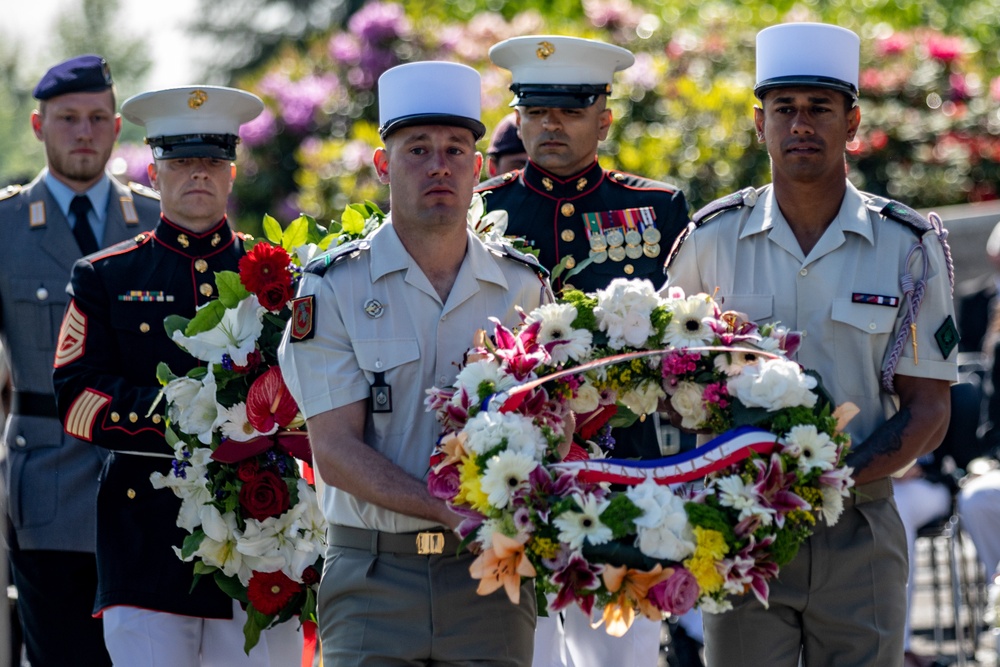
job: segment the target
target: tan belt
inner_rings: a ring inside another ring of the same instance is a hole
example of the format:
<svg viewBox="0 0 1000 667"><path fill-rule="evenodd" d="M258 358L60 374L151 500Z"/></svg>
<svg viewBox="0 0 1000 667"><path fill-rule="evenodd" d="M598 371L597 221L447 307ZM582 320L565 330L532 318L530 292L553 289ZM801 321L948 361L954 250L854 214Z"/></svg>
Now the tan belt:
<svg viewBox="0 0 1000 667"><path fill-rule="evenodd" d="M881 499L889 498L893 496L893 488L891 479L887 477L853 487L849 492L849 494L844 500L844 507L847 508L858 505Z"/></svg>
<svg viewBox="0 0 1000 667"><path fill-rule="evenodd" d="M458 553L461 541L457 535L450 530L426 531L407 533L393 533L336 525L331 525L328 530L328 542L331 546L367 550L373 555L385 553L416 555L454 555Z"/></svg>

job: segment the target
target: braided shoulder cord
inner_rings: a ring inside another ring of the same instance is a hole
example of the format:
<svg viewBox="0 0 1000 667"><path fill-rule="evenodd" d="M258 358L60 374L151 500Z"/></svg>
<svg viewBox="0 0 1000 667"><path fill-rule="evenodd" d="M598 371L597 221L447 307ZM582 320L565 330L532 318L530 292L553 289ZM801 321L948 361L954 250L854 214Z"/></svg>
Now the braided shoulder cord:
<svg viewBox="0 0 1000 667"><path fill-rule="evenodd" d="M927 251L921 239L911 247L906 260L906 266L909 267L910 261L914 253L918 251L922 254L923 270L921 278L915 282L908 270L900 276L900 284L907 303L907 311L890 354L882 368L881 386L889 393L894 393L894 374L908 337L912 336L917 315L925 291L928 268ZM954 265L947 239L948 234L939 215L931 211L928 218L941 244L948 273L950 289L953 294L954 288Z"/></svg>

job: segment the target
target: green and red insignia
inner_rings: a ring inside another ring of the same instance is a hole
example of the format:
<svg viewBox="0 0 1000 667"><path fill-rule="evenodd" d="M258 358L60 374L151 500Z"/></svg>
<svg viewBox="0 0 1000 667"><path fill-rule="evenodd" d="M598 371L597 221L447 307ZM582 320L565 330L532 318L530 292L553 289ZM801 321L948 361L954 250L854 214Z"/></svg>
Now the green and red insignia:
<svg viewBox="0 0 1000 667"><path fill-rule="evenodd" d="M315 303L313 294L293 299L291 303L290 337L292 342L304 340L312 338L314 333L314 311Z"/></svg>

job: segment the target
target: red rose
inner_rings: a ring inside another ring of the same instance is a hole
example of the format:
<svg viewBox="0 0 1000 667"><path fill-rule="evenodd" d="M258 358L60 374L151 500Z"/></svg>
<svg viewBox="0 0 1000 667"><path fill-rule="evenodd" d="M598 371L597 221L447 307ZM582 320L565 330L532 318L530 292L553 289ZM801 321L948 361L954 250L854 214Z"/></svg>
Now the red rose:
<svg viewBox="0 0 1000 667"><path fill-rule="evenodd" d="M276 517L287 511L290 506L290 495L287 485L277 474L270 470L262 470L255 478L244 482L240 490L239 497L240 504L247 516L262 521L269 517Z"/></svg>
<svg viewBox="0 0 1000 667"><path fill-rule="evenodd" d="M253 480L259 473L259 464L256 458L251 458L243 461L238 465L237 472L237 477L243 482L248 482Z"/></svg>
<svg viewBox="0 0 1000 667"><path fill-rule="evenodd" d="M320 574L316 568L312 566L308 566L303 572L302 575L303 585L311 586L320 582Z"/></svg>
<svg viewBox="0 0 1000 667"><path fill-rule="evenodd" d="M257 295L261 299L261 294L270 290L277 286L292 285L292 275L289 269L291 258L284 249L266 242L261 242L254 246L239 262L238 268L241 282L247 290Z"/></svg>
<svg viewBox="0 0 1000 667"><path fill-rule="evenodd" d="M293 581L281 571L267 573L255 571L248 584L248 598L250 602L258 612L269 616L277 614L302 590L302 585Z"/></svg>
<svg viewBox="0 0 1000 667"><path fill-rule="evenodd" d="M269 286L265 289L256 293L259 301L263 307L272 312L280 312L285 306L294 296L294 290L291 284L280 284L276 283Z"/></svg>
<svg viewBox="0 0 1000 667"><path fill-rule="evenodd" d="M247 374L259 367L262 362L262 353L256 348L248 354L246 365L240 366L233 363L232 370L236 372Z"/></svg>

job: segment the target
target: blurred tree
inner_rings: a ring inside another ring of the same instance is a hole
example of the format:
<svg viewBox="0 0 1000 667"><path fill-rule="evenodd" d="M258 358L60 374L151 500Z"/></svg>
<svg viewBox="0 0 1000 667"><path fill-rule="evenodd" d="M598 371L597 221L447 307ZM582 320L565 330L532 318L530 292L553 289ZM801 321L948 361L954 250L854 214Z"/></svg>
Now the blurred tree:
<svg viewBox="0 0 1000 667"><path fill-rule="evenodd" d="M10 184L23 184L34 176L44 159L44 155L31 130L29 118L35 103L30 91L20 81L18 75L20 68L19 52L16 43L0 44L0 154L3 158L0 162L0 188Z"/></svg>

